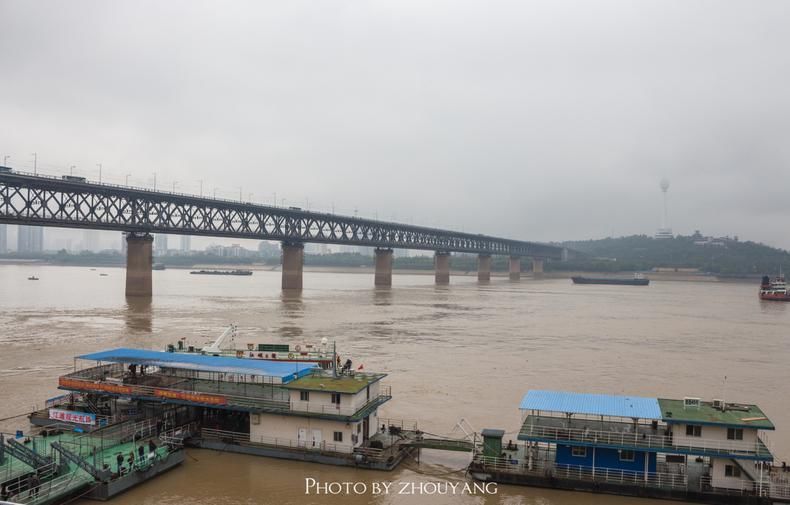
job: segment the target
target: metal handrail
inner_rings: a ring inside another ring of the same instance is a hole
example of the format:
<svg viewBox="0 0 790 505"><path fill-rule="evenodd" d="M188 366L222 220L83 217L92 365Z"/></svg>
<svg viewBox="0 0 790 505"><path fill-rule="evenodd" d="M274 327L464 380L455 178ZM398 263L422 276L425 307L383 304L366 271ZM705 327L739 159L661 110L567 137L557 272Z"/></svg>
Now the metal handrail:
<svg viewBox="0 0 790 505"><path fill-rule="evenodd" d="M207 398L222 398L228 405L255 409L281 411L290 411L317 414L352 416L375 402L391 399L391 386L383 386L380 393L369 400L359 408L349 407L342 407L337 404L322 404L306 402L283 400L277 400L252 396L244 396L222 393L206 392L175 388L124 383L109 383L126 388L124 394L132 396L160 397L156 395L157 390L178 395L183 395L187 398L196 395L203 395ZM86 374L82 371L64 376L65 378L98 384L107 384L94 378L106 378L103 370L112 370L103 365L89 369L90 373Z"/></svg>
<svg viewBox="0 0 790 505"><path fill-rule="evenodd" d="M652 472L643 472L601 467L592 468L588 466L572 465L546 464L547 462L539 460L533 460L531 466L525 461L499 457L492 457L478 454L473 457L473 462L481 465L486 469L493 469L501 472L518 473L526 473L535 475L548 476L578 480L584 480L653 487L677 489L688 489L688 476L680 473Z"/></svg>
<svg viewBox="0 0 790 505"><path fill-rule="evenodd" d="M701 438L692 442L687 439L680 444L668 435L653 435L638 431L632 432L618 432L599 430L545 426L541 426L537 423L524 424L519 434L533 437L570 442L580 442L593 444L643 448L649 449L686 450L705 453L719 453L770 456L770 452L758 436L754 444L746 442L726 442Z"/></svg>
<svg viewBox="0 0 790 505"><path fill-rule="evenodd" d="M337 453L347 455L352 453L354 448L350 445L333 443L329 443L325 440L321 441L319 446L312 446L310 442L277 437L257 436L253 437L248 433L235 432L217 429L203 428L200 435L204 438L215 439L220 441L227 440L242 445L256 445L289 449L309 451L316 451L324 453Z"/></svg>

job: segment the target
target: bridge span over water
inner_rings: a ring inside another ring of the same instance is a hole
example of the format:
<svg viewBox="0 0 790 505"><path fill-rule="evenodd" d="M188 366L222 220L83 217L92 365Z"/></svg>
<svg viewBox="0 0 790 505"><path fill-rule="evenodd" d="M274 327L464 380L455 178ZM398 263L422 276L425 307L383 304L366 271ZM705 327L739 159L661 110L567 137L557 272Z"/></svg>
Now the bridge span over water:
<svg viewBox="0 0 790 505"><path fill-rule="evenodd" d="M92 182L79 177L56 177L31 174L0 166L0 223L119 231L127 233L126 295L150 296L152 292L152 233L178 234L280 241L282 245L282 289L302 289L303 246L306 242L375 247L375 285L388 287L392 282L392 253L394 248L430 250L435 252L435 279L438 284L449 283L450 257L452 252L478 254L478 278L482 281L490 280L491 255L505 255L510 257L510 279L520 279L521 258L531 258L533 271L542 272L544 260L562 260L566 253L561 247L535 242L514 240L484 235L309 211L293 207L285 208L251 203Z"/></svg>

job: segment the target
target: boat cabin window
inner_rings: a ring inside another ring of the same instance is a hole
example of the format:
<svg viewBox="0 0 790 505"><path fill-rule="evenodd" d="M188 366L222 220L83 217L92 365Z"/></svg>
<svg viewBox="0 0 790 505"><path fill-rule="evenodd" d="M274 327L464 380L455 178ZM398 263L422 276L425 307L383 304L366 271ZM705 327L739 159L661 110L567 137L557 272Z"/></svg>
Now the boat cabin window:
<svg viewBox="0 0 790 505"><path fill-rule="evenodd" d="M733 477L740 478L741 476L741 470L737 467L733 465L726 465L725 468L725 476L728 477Z"/></svg>
<svg viewBox="0 0 790 505"><path fill-rule="evenodd" d="M686 425L686 436L693 437L701 437L701 428L703 428L699 425Z"/></svg>
<svg viewBox="0 0 790 505"><path fill-rule="evenodd" d="M343 440L343 432L339 431L335 431L333 436L333 440L336 442L342 442Z"/></svg>
<svg viewBox="0 0 790 505"><path fill-rule="evenodd" d="M339 393L332 393L331 398L331 403L339 405L341 402L341 394Z"/></svg>
<svg viewBox="0 0 790 505"><path fill-rule="evenodd" d="M300 400L303 401L309 401L309 391L300 391Z"/></svg>
<svg viewBox="0 0 790 505"><path fill-rule="evenodd" d="M625 462L631 462L635 461L635 455L634 451L630 450L622 450L621 452L620 450L619 460Z"/></svg>
<svg viewBox="0 0 790 505"><path fill-rule="evenodd" d="M571 448L571 452L572 456L577 457L586 457L587 455L587 447L582 447L574 446Z"/></svg>
<svg viewBox="0 0 790 505"><path fill-rule="evenodd" d="M727 439L730 440L743 440L743 429L739 428L728 428L727 431Z"/></svg>

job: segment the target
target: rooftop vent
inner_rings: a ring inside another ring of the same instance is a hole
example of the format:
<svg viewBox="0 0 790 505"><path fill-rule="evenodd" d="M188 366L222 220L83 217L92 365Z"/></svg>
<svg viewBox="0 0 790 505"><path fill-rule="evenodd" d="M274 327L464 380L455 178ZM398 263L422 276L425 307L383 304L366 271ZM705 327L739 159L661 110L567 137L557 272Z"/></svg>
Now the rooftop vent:
<svg viewBox="0 0 790 505"><path fill-rule="evenodd" d="M726 405L723 399L713 399L712 404L713 408L716 409L723 411L726 409Z"/></svg>

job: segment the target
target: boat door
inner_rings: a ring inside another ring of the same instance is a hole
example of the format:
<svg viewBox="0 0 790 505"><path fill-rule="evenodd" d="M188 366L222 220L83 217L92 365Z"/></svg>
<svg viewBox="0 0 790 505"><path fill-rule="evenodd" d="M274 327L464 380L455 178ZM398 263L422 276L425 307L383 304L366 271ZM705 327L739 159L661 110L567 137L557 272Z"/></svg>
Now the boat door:
<svg viewBox="0 0 790 505"><path fill-rule="evenodd" d="M366 416L363 420L363 426L362 424L363 434L363 443L367 441L369 438L369 416Z"/></svg>
<svg viewBox="0 0 790 505"><path fill-rule="evenodd" d="M321 430L313 429L312 432L312 448L315 449L319 449L321 448L322 436L322 432Z"/></svg>
<svg viewBox="0 0 790 505"><path fill-rule="evenodd" d="M299 428L298 431L298 438L297 442L299 447L306 447L308 437L306 428Z"/></svg>

